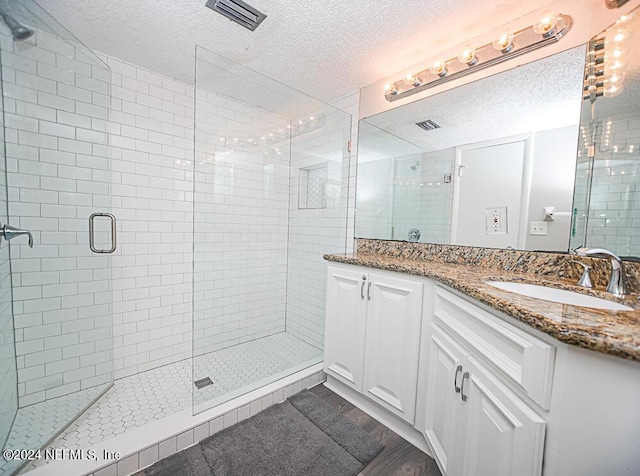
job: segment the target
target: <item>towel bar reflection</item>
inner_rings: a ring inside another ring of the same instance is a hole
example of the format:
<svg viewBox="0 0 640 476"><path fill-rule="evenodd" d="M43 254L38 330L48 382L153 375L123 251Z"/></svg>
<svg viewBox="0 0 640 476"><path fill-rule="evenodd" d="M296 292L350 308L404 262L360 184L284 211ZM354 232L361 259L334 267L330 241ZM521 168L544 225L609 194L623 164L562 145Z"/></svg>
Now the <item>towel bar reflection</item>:
<svg viewBox="0 0 640 476"><path fill-rule="evenodd" d="M89 245L92 252L99 253L113 253L116 249L117 244L116 241L116 221L115 216L109 213L92 213L89 218ZM107 249L99 249L95 247L94 228L94 221L96 217L106 217L110 219L111 223L111 248Z"/></svg>

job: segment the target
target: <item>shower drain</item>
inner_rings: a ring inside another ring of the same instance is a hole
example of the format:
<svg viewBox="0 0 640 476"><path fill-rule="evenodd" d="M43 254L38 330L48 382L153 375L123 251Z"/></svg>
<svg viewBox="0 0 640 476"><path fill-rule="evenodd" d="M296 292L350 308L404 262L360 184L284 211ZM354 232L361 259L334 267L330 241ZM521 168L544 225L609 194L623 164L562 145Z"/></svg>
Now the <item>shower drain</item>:
<svg viewBox="0 0 640 476"><path fill-rule="evenodd" d="M194 381L195 386L199 389L201 389L205 387L213 384L212 380L208 377Z"/></svg>

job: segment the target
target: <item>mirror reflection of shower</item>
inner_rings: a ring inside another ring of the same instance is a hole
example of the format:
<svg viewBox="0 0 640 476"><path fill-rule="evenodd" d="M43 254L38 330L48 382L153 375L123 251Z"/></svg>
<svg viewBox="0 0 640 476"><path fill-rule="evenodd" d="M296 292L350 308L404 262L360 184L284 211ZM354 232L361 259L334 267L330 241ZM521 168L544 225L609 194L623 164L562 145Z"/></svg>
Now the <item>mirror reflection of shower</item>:
<svg viewBox="0 0 640 476"><path fill-rule="evenodd" d="M14 40L22 41L27 39L33 36L34 32L35 31L21 24L6 12L3 5L0 4L0 15L9 29L10 29Z"/></svg>

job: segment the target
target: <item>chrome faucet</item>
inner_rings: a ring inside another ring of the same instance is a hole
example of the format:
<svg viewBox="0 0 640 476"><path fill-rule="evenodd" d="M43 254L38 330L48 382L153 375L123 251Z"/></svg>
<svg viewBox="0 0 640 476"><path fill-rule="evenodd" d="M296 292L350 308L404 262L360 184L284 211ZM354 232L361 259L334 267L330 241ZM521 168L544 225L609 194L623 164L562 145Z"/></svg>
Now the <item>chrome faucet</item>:
<svg viewBox="0 0 640 476"><path fill-rule="evenodd" d="M624 266L622 260L615 254L605 249L599 248L579 248L573 251L580 256L588 256L609 258L611 264L612 270L607 289L607 291L619 297L623 297L627 294L626 283L626 279L624 271Z"/></svg>
<svg viewBox="0 0 640 476"><path fill-rule="evenodd" d="M9 241L18 236L24 235L28 236L28 244L30 248L33 248L33 237L31 232L27 230L22 230L7 224L4 224L0 229L0 236L5 238L8 242Z"/></svg>

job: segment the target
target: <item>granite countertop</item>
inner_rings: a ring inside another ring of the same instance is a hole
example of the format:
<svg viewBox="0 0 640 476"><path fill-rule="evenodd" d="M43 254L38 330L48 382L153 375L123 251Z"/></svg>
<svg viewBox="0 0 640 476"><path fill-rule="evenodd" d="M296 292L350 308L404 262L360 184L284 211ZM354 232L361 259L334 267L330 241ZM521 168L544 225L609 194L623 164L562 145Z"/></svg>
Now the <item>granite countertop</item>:
<svg viewBox="0 0 640 476"><path fill-rule="evenodd" d="M630 360L640 361L640 302L637 295L630 295L624 300L615 298L603 291L586 289L575 286L575 280L555 279L551 276L502 271L500 269L430 260L418 260L375 253L361 253L355 254L328 254L323 257L330 261L400 272L434 279L565 343ZM579 292L622 303L632 307L634 311L611 311L561 304L520 295L493 287L484 282L489 280L513 281L545 285Z"/></svg>

